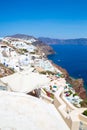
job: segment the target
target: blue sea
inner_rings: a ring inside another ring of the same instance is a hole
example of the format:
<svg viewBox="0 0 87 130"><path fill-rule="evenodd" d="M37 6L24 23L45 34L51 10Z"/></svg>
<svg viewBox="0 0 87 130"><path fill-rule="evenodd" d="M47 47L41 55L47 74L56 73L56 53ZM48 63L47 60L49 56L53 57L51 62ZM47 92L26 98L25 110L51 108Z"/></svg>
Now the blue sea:
<svg viewBox="0 0 87 130"><path fill-rule="evenodd" d="M60 45L56 44L58 45L50 45L54 50L56 53L48 56L48 58L58 65L66 69L70 75L71 76L75 78L83 78L86 90L87 90L87 46L85 45Z"/></svg>

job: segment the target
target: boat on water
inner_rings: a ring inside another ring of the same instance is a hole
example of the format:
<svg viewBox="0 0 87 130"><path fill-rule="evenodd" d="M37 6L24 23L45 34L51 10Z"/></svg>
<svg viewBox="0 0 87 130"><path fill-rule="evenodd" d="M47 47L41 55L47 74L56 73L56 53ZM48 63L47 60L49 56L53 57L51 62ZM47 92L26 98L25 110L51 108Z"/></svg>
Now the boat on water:
<svg viewBox="0 0 87 130"><path fill-rule="evenodd" d="M58 59L58 63L59 62L62 60Z"/></svg>

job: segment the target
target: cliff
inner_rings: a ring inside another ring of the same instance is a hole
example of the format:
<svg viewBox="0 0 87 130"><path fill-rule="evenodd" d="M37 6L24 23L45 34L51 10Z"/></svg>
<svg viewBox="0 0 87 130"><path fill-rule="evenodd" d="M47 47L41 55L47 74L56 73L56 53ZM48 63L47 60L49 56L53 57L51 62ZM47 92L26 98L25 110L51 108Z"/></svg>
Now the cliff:
<svg viewBox="0 0 87 130"><path fill-rule="evenodd" d="M86 90L84 88L84 84L82 79L75 79L71 78L66 70L59 66L53 63L53 65L59 69L63 74L64 78L65 76L66 81L70 83L75 90L77 94L78 93L79 96L84 99L85 97L86 99ZM28 40L32 41L31 44L37 47L37 53L40 53L42 56L44 52L45 55L47 55L55 53L53 49L48 45L41 41L31 36L21 35L18 34L11 37L16 38L22 38L20 39ZM13 73L14 72L10 69L4 68L5 67L1 65L0 77L8 75ZM33 42L32 40L33 38Z"/></svg>
<svg viewBox="0 0 87 130"><path fill-rule="evenodd" d="M37 47L40 54L44 53L44 54L48 55L53 54L55 53L53 49L54 48L52 48L48 45L42 41L37 38L35 38L35 37L23 34L14 34L16 35L7 36L4 38L9 38L11 40L16 40L21 39L27 41L27 45L28 43L28 42Z"/></svg>
<svg viewBox="0 0 87 130"><path fill-rule="evenodd" d="M87 98L86 93L86 91L84 87L84 83L83 79L76 79L72 78L69 76L67 80L70 84L72 84L73 87L77 94L83 99Z"/></svg>
<svg viewBox="0 0 87 130"><path fill-rule="evenodd" d="M52 64L62 72L67 82L71 84L77 94L83 99L87 98L86 93L86 91L84 87L84 83L83 79L75 79L71 77L70 76L66 69L64 69L61 67L53 63Z"/></svg>
<svg viewBox="0 0 87 130"><path fill-rule="evenodd" d="M87 38L83 38L75 39L55 39L49 38L41 37L38 39L45 43L49 45L50 44L67 44L80 45L87 45Z"/></svg>
<svg viewBox="0 0 87 130"><path fill-rule="evenodd" d="M53 53L55 53L53 49L48 45L44 43L41 41L37 40L36 42L33 42L33 46L34 44L38 49L40 52L41 53L45 53L45 55L55 54Z"/></svg>

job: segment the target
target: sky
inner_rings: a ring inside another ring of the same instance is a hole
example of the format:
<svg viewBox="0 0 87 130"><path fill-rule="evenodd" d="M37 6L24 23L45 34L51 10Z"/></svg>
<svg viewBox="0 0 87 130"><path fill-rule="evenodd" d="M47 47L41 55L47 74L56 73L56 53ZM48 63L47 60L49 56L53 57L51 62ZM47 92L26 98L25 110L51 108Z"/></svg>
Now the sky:
<svg viewBox="0 0 87 130"><path fill-rule="evenodd" d="M0 0L0 37L2 37L8 35L18 34L18 33L31 35L37 37L42 37L60 38L64 39L77 38L87 38L87 0Z"/></svg>

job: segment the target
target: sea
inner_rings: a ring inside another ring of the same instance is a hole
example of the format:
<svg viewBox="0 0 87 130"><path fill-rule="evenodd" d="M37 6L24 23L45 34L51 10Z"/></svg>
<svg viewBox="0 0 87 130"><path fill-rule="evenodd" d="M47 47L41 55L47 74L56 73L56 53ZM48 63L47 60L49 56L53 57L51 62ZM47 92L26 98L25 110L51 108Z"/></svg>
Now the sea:
<svg viewBox="0 0 87 130"><path fill-rule="evenodd" d="M55 45L50 45L54 50L57 53L48 56L48 59L52 60L55 63L63 68L65 68L68 72L71 77L78 78L82 78L84 81L84 86L87 92L87 45L63 45L53 44Z"/></svg>

